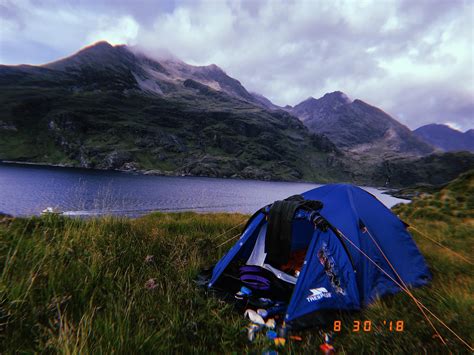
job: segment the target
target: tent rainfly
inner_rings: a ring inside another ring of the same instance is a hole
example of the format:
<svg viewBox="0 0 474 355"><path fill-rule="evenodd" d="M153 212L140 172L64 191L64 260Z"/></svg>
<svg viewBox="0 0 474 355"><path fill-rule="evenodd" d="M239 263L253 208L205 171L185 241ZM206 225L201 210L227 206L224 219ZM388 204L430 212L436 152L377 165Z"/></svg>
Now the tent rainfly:
<svg viewBox="0 0 474 355"><path fill-rule="evenodd" d="M207 286L234 295L244 285L261 295L266 295L264 291L273 291L270 297L285 301L287 305L283 315L288 326L298 328L322 323L339 311L359 310L382 296L399 292L401 283L407 287L418 287L429 283L431 276L424 259L407 230L407 225L382 204L376 197L359 187L343 184L332 184L317 188L283 201L277 201L259 210L251 217L238 241L215 266ZM291 270L292 258L296 255L301 255L301 266Z"/></svg>

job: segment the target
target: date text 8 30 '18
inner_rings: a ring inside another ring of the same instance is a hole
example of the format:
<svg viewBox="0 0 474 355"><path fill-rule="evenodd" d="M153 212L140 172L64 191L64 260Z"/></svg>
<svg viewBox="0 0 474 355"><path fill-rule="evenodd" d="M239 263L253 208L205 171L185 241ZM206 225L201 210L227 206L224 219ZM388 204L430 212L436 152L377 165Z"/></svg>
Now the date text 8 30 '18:
<svg viewBox="0 0 474 355"><path fill-rule="evenodd" d="M404 332L404 320L390 321L383 321L375 325L369 320L362 321L360 320L354 320L350 330L353 332L360 332L358 331L367 332L371 332L375 327L379 329L384 329L391 332ZM333 327L333 331L338 332L342 331L343 325L341 320L335 320Z"/></svg>

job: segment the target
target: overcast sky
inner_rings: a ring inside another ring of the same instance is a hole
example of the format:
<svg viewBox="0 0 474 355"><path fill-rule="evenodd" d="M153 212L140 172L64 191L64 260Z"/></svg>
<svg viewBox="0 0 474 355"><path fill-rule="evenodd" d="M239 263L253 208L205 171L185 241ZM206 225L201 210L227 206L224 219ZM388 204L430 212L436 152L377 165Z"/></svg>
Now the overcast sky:
<svg viewBox="0 0 474 355"><path fill-rule="evenodd" d="M358 98L381 108L412 129L427 123L447 123L462 130L474 127L474 0L343 1L332 0L316 1L191 1L59 0L0 0L0 63L5 64L41 64L68 55L93 42L106 40L113 44L123 43L141 47L151 55L165 49L186 62L199 65L215 63L241 82L250 91L261 93L279 105L294 105L311 96L318 98L327 92L341 90L353 99Z"/></svg>

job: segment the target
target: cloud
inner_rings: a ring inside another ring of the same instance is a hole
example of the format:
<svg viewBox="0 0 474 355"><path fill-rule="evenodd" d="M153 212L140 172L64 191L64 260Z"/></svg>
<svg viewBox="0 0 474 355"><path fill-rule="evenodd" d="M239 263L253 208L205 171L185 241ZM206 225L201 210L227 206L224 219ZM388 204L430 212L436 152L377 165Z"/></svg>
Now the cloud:
<svg viewBox="0 0 474 355"><path fill-rule="evenodd" d="M452 122L465 129L472 127L474 120L474 74L473 51L474 35L472 29L474 5L471 1L453 0L410 1L373 0L357 1L289 1L285 2L244 0L236 1L101 1L83 0L78 7L76 1L21 1L2 3L5 28L0 39L2 62L14 63L25 62L40 63L66 55L91 42L104 39L114 43L125 42L153 55L167 50L186 62L201 65L214 63L239 80L251 91L259 92L280 105L295 104L310 96L318 97L329 91L341 90L353 98L358 98L383 109L412 128L431 122Z"/></svg>
<svg viewBox="0 0 474 355"><path fill-rule="evenodd" d="M101 16L99 20L99 28L95 31L88 34L87 38L88 42L95 42L99 39L108 41L109 43L113 45L126 43L130 45L133 45L138 33L139 25L131 16L123 16L117 19L112 19L106 16Z"/></svg>
<svg viewBox="0 0 474 355"><path fill-rule="evenodd" d="M444 124L455 130L462 131L462 130L459 124L458 124L454 122L445 122Z"/></svg>
<svg viewBox="0 0 474 355"><path fill-rule="evenodd" d="M56 2L36 2L24 0L19 0L14 2L7 2L3 5L10 11L2 13L2 28L0 42L0 56L1 62L14 64L23 63L39 64L57 59L75 52L81 47L88 45L101 39L108 40L114 43L120 43L132 41L136 36L139 26L130 16L123 14L116 16L94 12L89 9L77 8L66 3Z"/></svg>

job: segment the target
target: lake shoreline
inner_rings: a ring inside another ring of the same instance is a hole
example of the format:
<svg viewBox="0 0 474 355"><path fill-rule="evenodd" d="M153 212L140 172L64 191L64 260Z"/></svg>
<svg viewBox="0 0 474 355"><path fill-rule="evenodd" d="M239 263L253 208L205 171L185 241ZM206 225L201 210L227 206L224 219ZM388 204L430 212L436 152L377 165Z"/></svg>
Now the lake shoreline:
<svg viewBox="0 0 474 355"><path fill-rule="evenodd" d="M117 172L135 175L153 176L174 177L195 177L223 179L229 180L248 181L279 182L303 183L314 184L320 184L320 185L336 183L345 184L350 184L370 187L366 185L361 185L353 181L317 181L298 179L253 179L236 177L216 176L186 174L169 171L164 171L157 169L144 170L140 169L135 170L131 169L113 169L89 168L66 164L54 164L43 162L30 162L6 160L0 160L0 164L6 164L19 165L43 167L74 169L101 172ZM386 190L390 188L382 186L369 186L382 190Z"/></svg>
<svg viewBox="0 0 474 355"><path fill-rule="evenodd" d="M350 184L365 187L372 187L378 189L384 194L403 200L410 200L419 194L419 191L430 191L445 186L446 184L437 185L423 184L417 184L413 186L399 187L371 186L355 182L341 181L320 181L279 179L253 179L234 177L198 175L177 173L170 171L163 171L156 169L145 170L119 169L107 169L82 167L66 164L54 164L43 162L31 162L4 160L0 160L0 164L10 165L42 167L71 169L102 172L114 172L134 175L149 176L174 177L180 177L220 179L243 181L276 182L281 182L324 185L329 184Z"/></svg>
<svg viewBox="0 0 474 355"><path fill-rule="evenodd" d="M172 212L186 211L207 212L227 212L252 213L259 208L273 202L320 187L322 184L300 181L272 181L192 176L159 176L139 173L110 170L90 169L60 166L52 166L45 164L26 164L18 162L1 162L0 167L0 211L16 216L29 216L38 215L47 207L58 209L68 215L125 215L136 217L155 211ZM408 201L395 198L388 194L386 189L368 186L359 186L375 196L388 207Z"/></svg>

